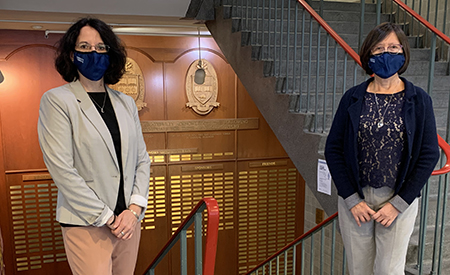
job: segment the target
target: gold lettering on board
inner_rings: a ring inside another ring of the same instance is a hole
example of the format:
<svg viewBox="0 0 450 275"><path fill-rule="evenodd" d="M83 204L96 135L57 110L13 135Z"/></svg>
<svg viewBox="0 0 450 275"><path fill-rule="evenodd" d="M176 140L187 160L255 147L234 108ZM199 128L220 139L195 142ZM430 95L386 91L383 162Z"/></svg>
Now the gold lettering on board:
<svg viewBox="0 0 450 275"><path fill-rule="evenodd" d="M50 174L49 173L46 173L42 174L26 175L22 175L22 181L28 181L45 180L51 180L52 178Z"/></svg>
<svg viewBox="0 0 450 275"><path fill-rule="evenodd" d="M283 161L285 160L281 161L277 161L259 162L251 162L249 163L249 167L253 168L260 167L277 166L285 166L287 165L287 161Z"/></svg>
<svg viewBox="0 0 450 275"><path fill-rule="evenodd" d="M239 118L237 119L219 119L197 120L167 120L141 121L142 131L144 133L167 132L176 132L199 131L207 131L230 130L257 129L259 128L259 118Z"/></svg>
<svg viewBox="0 0 450 275"><path fill-rule="evenodd" d="M201 171L210 170L223 170L223 164L212 164L210 165L194 165L182 166L182 171L185 172Z"/></svg>

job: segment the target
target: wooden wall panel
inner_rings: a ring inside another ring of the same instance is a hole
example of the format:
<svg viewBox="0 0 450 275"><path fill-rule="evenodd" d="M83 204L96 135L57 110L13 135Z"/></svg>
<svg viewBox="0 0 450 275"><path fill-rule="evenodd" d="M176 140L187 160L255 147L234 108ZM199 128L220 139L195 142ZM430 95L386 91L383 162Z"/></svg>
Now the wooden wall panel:
<svg viewBox="0 0 450 275"><path fill-rule="evenodd" d="M57 73L53 66L54 58L54 50L50 47L46 47L38 45L31 45L18 51L9 57L8 61L0 63L0 68L4 74L5 80L0 86L0 108L2 120L3 134L2 140L5 146L5 170L16 170L45 168L39 146L37 136L37 127L39 104L42 94L47 90L64 83Z"/></svg>
<svg viewBox="0 0 450 275"><path fill-rule="evenodd" d="M141 120L161 120L165 119L164 97L163 72L163 63L153 63L154 57L136 50L134 49L127 49L128 57L132 58L139 66L143 73L145 84L145 89L144 102L148 104L139 113Z"/></svg>
<svg viewBox="0 0 450 275"><path fill-rule="evenodd" d="M129 57L136 61L143 73L145 84L144 102L148 104L139 113L141 121L164 120L195 120L204 121L212 119L259 118L259 128L252 130L242 130L167 132L144 133L144 137L152 162L152 170L149 186L149 204L141 229L142 235L136 274L141 274L170 237L172 233L201 197L214 196L219 202L221 216L216 265L216 275L241 274L261 259L269 255L276 248L302 232L304 182L246 91L212 39L202 39L202 57L211 63L218 75L218 101L220 106L207 115L199 115L186 106L185 79L188 68L198 57L198 40L192 37L121 36L127 46ZM37 121L40 96L48 89L65 84L53 67L54 50L51 46L59 35L51 35L51 39L46 40L36 32L0 31L0 36L8 35L6 42L0 41L0 68L5 76L5 82L0 85L0 131L1 135L0 152L0 164L6 159L0 170L6 169L6 177L0 178L0 191L4 190L5 200L0 202L1 213L5 213L9 222L6 227L2 222L2 231L13 238L6 238L8 274L31 274L35 275L70 274L60 242L59 225L54 220L54 195L56 188L48 178L24 182L22 178L46 172L37 140ZM158 274L178 274L179 256L176 246L157 270ZM275 219L274 225L262 224L261 230L267 246L255 246L253 230L260 230L254 220L255 212L262 219L268 217ZM268 190L275 187L275 196L286 196L287 205L274 205L275 198L266 197ZM276 164L277 168L254 167L249 164L254 162L270 166ZM51 227L51 246L46 230ZM264 176L271 183L264 187ZM258 258L253 257L255 249L259 250ZM46 214L52 212L51 222ZM26 248L26 256L19 255ZM276 231L275 244L271 241ZM193 244L193 238L188 238L188 243ZM38 201L47 199L47 192L51 201ZM54 250L44 250L50 245ZM51 253L54 263L46 253ZM14 239L15 234L19 237L18 242ZM34 250L37 243L40 250ZM271 209L276 208L276 216ZM7 55L7 61L1 61Z"/></svg>

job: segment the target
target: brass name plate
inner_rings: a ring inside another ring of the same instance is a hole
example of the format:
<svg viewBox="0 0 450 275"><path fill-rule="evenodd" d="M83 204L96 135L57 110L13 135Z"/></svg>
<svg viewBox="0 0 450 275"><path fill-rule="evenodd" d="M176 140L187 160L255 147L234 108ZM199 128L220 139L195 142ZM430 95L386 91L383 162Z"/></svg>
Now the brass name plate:
<svg viewBox="0 0 450 275"><path fill-rule="evenodd" d="M179 149L164 149L152 150L148 151L148 154L151 155L160 155L179 154L196 153L198 152L198 148L181 148Z"/></svg>
<svg viewBox="0 0 450 275"><path fill-rule="evenodd" d="M147 121L141 121L142 132L145 133L170 132L205 131L230 130L259 129L259 118L239 118L237 119L220 119L198 120L169 120Z"/></svg>
<svg viewBox="0 0 450 275"><path fill-rule="evenodd" d="M279 166L285 166L287 165L287 161L270 161L266 162L251 162L249 163L249 167L253 168L260 167Z"/></svg>
<svg viewBox="0 0 450 275"><path fill-rule="evenodd" d="M223 164L212 164L208 165L196 165L186 166L182 166L182 171L185 172L199 171L212 170L223 170Z"/></svg>
<svg viewBox="0 0 450 275"><path fill-rule="evenodd" d="M45 173L45 174L25 175L22 175L22 181L28 181L45 180L50 180L52 179L50 174L49 173Z"/></svg>

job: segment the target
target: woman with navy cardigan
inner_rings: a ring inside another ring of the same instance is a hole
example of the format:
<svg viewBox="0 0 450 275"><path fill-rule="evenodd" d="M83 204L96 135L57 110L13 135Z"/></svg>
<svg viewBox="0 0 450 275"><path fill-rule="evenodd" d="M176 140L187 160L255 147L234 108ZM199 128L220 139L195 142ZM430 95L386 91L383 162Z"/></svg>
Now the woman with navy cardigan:
<svg viewBox="0 0 450 275"><path fill-rule="evenodd" d="M383 22L369 33L360 50L360 56L363 67L368 74L375 76L347 91L342 97L326 143L325 156L339 196L338 200L339 222L348 261L349 273L356 275L372 274L383 275L395 275L404 274L407 248L413 229L418 208L418 198L423 187L438 161L439 154L434 113L430 96L420 88L398 75L406 71L409 62L410 52L407 38L398 25Z"/></svg>

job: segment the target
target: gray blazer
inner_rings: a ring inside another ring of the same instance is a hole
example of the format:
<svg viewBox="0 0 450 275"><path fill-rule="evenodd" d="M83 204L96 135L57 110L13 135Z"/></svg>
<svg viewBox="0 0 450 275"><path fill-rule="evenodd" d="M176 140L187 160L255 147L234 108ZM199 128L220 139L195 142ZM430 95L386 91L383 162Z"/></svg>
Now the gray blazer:
<svg viewBox="0 0 450 275"><path fill-rule="evenodd" d="M113 142L111 135L103 120L79 81L76 81L47 91L41 98L38 125L39 140L45 163L58 189L56 219L62 223L81 225L103 226L113 214L117 199L120 180L120 172ZM132 98L120 92L107 88L108 93L115 111L120 130L124 181L124 191L126 205L134 204L144 207L140 219L144 216L148 201L150 167L150 161L144 141L136 106Z"/></svg>

